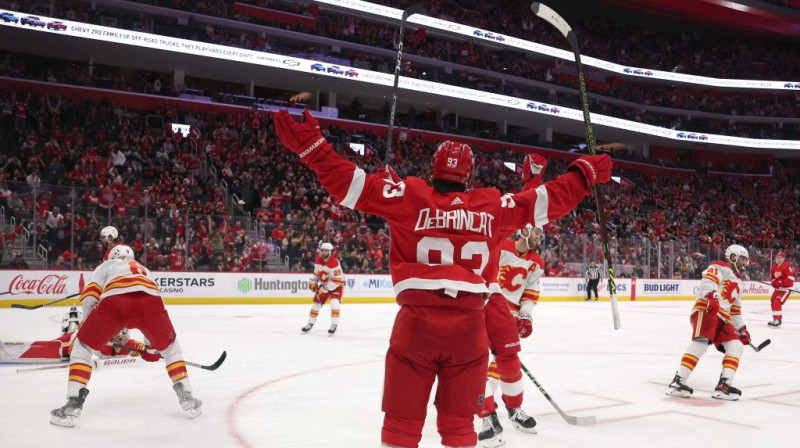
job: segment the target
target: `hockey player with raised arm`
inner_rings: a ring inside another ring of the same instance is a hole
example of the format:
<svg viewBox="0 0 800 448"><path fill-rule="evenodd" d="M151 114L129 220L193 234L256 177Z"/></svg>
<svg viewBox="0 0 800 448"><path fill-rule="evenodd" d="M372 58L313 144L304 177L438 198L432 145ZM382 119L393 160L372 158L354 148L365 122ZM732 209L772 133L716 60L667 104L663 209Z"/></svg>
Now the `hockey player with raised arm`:
<svg viewBox="0 0 800 448"><path fill-rule="evenodd" d="M532 310L538 301L543 264L540 256L533 251L543 235L541 228L528 224L516 233L517 239L507 239L500 245L499 266L497 282L500 291L491 293L484 309L490 348L494 358L489 365L483 409L478 415L483 419L483 426L478 438L483 446L489 448L502 446L505 442L502 436L503 428L497 415L494 395L499 385L509 418L516 429L536 434L536 421L522 410L524 383L518 354L521 349L520 338L527 338L532 332ZM547 160L538 154L532 153L526 156L523 166L524 191L540 186Z"/></svg>
<svg viewBox="0 0 800 448"><path fill-rule="evenodd" d="M176 339L175 331L149 270L135 261L133 250L127 245L117 245L109 252L109 259L96 268L82 294L86 318L78 331L71 354L68 380L67 403L51 412L51 424L69 427L73 427L81 413L84 402L89 392L87 388L92 372L91 360L93 352L99 352L122 328L138 328L144 335L147 348L140 356L147 361L158 361L163 355L168 373L183 410L193 419L202 413L202 402L193 397L180 345Z"/></svg>
<svg viewBox="0 0 800 448"><path fill-rule="evenodd" d="M320 255L315 260L315 266L309 289L315 293L307 324L300 331L304 334L308 334L316 321L320 310L326 302L330 301L331 317L331 324L328 330L329 335L334 335L337 329L339 321L341 302L345 281L342 269L338 259L332 255L333 247L331 243L325 242L320 245Z"/></svg>
<svg viewBox="0 0 800 448"><path fill-rule="evenodd" d="M382 408L385 414L381 438L383 447L418 447L434 380L439 379L436 393L437 425L444 447L474 447L478 440L473 425L474 415L480 411L485 385L486 367L488 363L488 341L483 309L488 293L496 288L500 244L514 231L528 224L543 225L568 213L587 195L593 185L610 180L611 161L607 155L582 157L570 164L568 172L555 180L519 194L504 194L493 188L467 189L474 166L472 152L468 145L449 141L440 144L433 155L431 183L413 176L402 179L388 166L374 174L369 174L335 152L321 134L317 121L308 111L304 111L305 123L297 123L283 110L274 115L276 131L283 145L298 155L302 163L316 172L323 187L343 206L387 218L391 233L390 269L399 308L386 357Z"/></svg>
<svg viewBox="0 0 800 448"><path fill-rule="evenodd" d="M780 327L782 320L782 307L791 294L791 289L794 285L795 277L791 266L786 260L784 252L778 252L775 257L775 263L771 268L771 284L774 290L770 300L773 317L773 320L767 324L771 327L776 328Z"/></svg>
<svg viewBox="0 0 800 448"><path fill-rule="evenodd" d="M712 398L735 401L740 398L742 392L731 384L738 367L744 345L750 343L750 335L741 317L741 292L743 288L743 280L741 275L748 263L749 252L742 245L732 244L725 250L725 261L714 261L704 272L698 288L697 299L691 313L690 319L693 329L692 340L667 391L668 395L687 398L693 393L693 389L687 385L686 381L711 343L725 353L722 363L722 372Z"/></svg>

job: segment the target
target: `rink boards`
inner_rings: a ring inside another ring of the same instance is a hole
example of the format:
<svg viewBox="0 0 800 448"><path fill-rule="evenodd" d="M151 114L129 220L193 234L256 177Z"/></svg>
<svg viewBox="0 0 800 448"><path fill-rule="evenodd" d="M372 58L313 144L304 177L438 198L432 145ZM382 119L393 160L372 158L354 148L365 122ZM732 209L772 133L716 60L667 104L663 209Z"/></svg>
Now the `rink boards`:
<svg viewBox="0 0 800 448"><path fill-rule="evenodd" d="M310 274L302 273L170 272L156 272L155 276L163 297L168 304L258 304L305 303L310 301L312 295L309 290ZM14 303L33 305L79 293L79 286L88 282L91 271L0 270L0 307L7 307ZM617 279L617 296L620 301L663 300L693 300L700 280L677 280L629 279ZM395 301L390 275L351 274L347 276L343 301L351 303L382 303ZM542 281L541 301L577 301L586 299L586 280L579 278L545 277ZM746 282L743 299L768 299L772 293L772 287L756 282ZM608 300L607 281L602 279L599 288L601 300Z"/></svg>

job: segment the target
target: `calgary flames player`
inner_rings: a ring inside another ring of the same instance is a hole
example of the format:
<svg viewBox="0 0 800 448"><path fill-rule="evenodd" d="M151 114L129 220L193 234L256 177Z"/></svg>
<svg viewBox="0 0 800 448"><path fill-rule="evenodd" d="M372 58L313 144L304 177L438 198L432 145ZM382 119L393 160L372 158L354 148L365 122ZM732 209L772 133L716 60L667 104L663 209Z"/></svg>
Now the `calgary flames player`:
<svg viewBox="0 0 800 448"><path fill-rule="evenodd" d="M390 269L399 308L386 358L382 408L385 414L381 438L383 447L417 447L420 440L433 383L438 379L436 395L437 425L442 444L449 447L472 447L478 442L472 420L481 408L489 349L483 309L490 285L496 282L499 265L499 245L512 233L528 224L543 225L568 213L587 195L593 185L610 181L611 160L607 155L582 157L570 164L567 173L552 181L518 194L502 194L495 188L467 189L475 164L470 146L450 141L440 143L433 156L431 182L412 176L402 179L388 166L374 174L368 174L345 158L337 154L321 134L317 121L308 111L304 111L305 123L296 123L285 110L275 114L276 131L283 145L299 156L302 163L315 171L323 187L343 206L387 218L391 233Z"/></svg>
<svg viewBox="0 0 800 448"><path fill-rule="evenodd" d="M743 322L741 314L741 293L743 285L741 274L748 264L749 253L742 245L732 244L725 250L725 261L714 261L704 272L698 288L697 299L693 308L690 319L693 329L693 338L667 391L668 395L687 398L694 392L685 382L707 350L709 345L713 344L725 353L722 363L722 372L712 398L735 401L741 397L741 391L731 385L742 354L744 345L750 343L750 335Z"/></svg>
<svg viewBox="0 0 800 448"><path fill-rule="evenodd" d="M489 448L502 446L505 442L502 437L503 428L498 419L494 397L499 383L510 420L515 428L528 433L536 433L536 420L521 410L524 386L518 353L521 349L520 339L530 336L532 329L531 311L538 301L540 287L539 283L543 270L543 263L540 256L533 251L543 235L542 229L528 224L516 234L517 240L507 239L500 246L500 264L497 281L500 291L491 294L485 310L490 349L494 357L489 366L483 410L478 414L483 420L483 426L478 438L482 445ZM523 166L524 191L540 186L547 159L533 153L526 156Z"/></svg>
<svg viewBox="0 0 800 448"><path fill-rule="evenodd" d="M100 235L100 240L103 245L107 250L103 260L108 260L111 249L122 243L119 237L118 230L113 226L107 226L102 229Z"/></svg>
<svg viewBox="0 0 800 448"><path fill-rule="evenodd" d="M494 395L499 385L503 395L503 401L512 424L521 431L536 434L536 420L522 411L522 397L524 386L518 353L520 349L520 338L527 338L533 332L533 322L531 315L534 306L539 302L540 280L544 271L542 258L532 250L541 241L543 234L542 229L529 224L519 232L519 238L515 241L510 239L504 242L500 250L500 269L497 275L497 282L502 292L490 295L486 308L486 326L489 333L489 345L495 358L489 365L483 409L477 416L483 418L483 428L477 438L488 448L502 446L505 442L502 437L503 428L497 416L497 406L494 401Z"/></svg>
<svg viewBox="0 0 800 448"><path fill-rule="evenodd" d="M71 354L68 382L67 403L51 412L51 424L72 427L81 413L84 402L89 392L87 387L92 371L91 359L93 352L99 352L112 337L124 328L139 328L144 335L147 348L141 355L146 361L156 361L162 356L182 408L192 419L202 414L202 402L193 397L180 345L176 339L175 331L159 294L158 288L147 269L135 261L133 250L127 245L117 245L109 252L109 259L96 268L81 295L84 306L89 312L77 333Z"/></svg>
<svg viewBox="0 0 800 448"><path fill-rule="evenodd" d="M543 233L542 229L528 225L519 232L519 237L516 241L508 239L501 247L498 281L502 294L496 293L491 294L485 309L490 346L494 359L489 366L483 410L478 414L483 420L483 427L478 436L484 447L490 448L502 446L505 442L502 437L503 428L498 419L494 395L499 385L509 418L516 429L535 434L536 421L522 410L524 384L518 353L521 349L520 338L528 338L532 332L532 310L538 302L540 291L540 283L544 264L541 257L532 250L541 240Z"/></svg>
<svg viewBox="0 0 800 448"><path fill-rule="evenodd" d="M309 315L308 322L301 330L304 335L309 333L317 319L320 310L330 299L331 319L331 324L328 330L329 335L334 335L337 329L340 315L340 309L345 280L341 266L338 259L332 255L333 247L331 243L325 242L320 245L320 256L316 258L314 272L310 285L310 290L315 293Z"/></svg>
<svg viewBox="0 0 800 448"><path fill-rule="evenodd" d="M771 268L771 284L775 290L771 297L771 307L773 315L773 320L767 324L774 328L780 327L782 320L782 307L791 294L791 289L794 285L795 278L790 264L784 260L786 259L784 252L780 252L776 254L775 263Z"/></svg>

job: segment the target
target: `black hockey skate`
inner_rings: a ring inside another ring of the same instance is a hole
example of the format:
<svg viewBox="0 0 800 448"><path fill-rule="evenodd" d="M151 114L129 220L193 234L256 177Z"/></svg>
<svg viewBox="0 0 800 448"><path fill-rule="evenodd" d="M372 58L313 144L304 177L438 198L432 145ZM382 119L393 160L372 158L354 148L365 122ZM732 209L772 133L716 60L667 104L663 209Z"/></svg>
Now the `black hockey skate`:
<svg viewBox="0 0 800 448"><path fill-rule="evenodd" d="M533 434L537 433L535 427L537 423L534 418L528 415L521 408L514 408L506 407L510 420L515 428L521 431Z"/></svg>
<svg viewBox="0 0 800 448"><path fill-rule="evenodd" d="M301 330L302 334L308 334L311 330L312 329L314 324L312 323L307 323Z"/></svg>
<svg viewBox="0 0 800 448"><path fill-rule="evenodd" d="M51 411L51 424L66 427L74 427L79 416L81 415L82 407L89 392L88 389L84 387L79 390L77 397L69 397L67 403L60 408Z"/></svg>
<svg viewBox="0 0 800 448"><path fill-rule="evenodd" d="M486 448L496 448L504 445L505 441L502 436L503 429L500 423L496 412L494 412L483 419L483 424L481 432L478 435L478 440L481 445Z"/></svg>
<svg viewBox="0 0 800 448"><path fill-rule="evenodd" d="M179 382L173 385L173 388L178 396L179 402L182 408L192 420L194 418L202 414L202 401L193 397L191 392L184 389L184 385Z"/></svg>
<svg viewBox="0 0 800 448"><path fill-rule="evenodd" d="M741 390L732 386L730 383L730 379L720 377L719 382L715 389L714 393L712 394L712 398L720 399L722 400L737 401L741 396Z"/></svg>
<svg viewBox="0 0 800 448"><path fill-rule="evenodd" d="M682 378L676 373L676 374L671 383L666 394L669 395L683 398L687 398L691 396L694 390L686 384L684 379Z"/></svg>
<svg viewBox="0 0 800 448"><path fill-rule="evenodd" d="M328 332L329 336L333 336L335 333L337 329L337 324L331 324L330 329L329 327Z"/></svg>
<svg viewBox="0 0 800 448"><path fill-rule="evenodd" d="M768 322L768 326L773 327L771 328L776 328L780 327L781 323L782 323L781 320L776 320L778 319Z"/></svg>

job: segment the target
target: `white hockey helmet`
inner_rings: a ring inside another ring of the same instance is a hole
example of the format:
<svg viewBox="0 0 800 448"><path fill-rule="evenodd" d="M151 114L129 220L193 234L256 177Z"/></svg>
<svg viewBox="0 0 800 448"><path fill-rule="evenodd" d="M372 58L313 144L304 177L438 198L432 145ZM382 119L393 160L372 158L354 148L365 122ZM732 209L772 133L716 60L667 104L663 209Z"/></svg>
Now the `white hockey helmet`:
<svg viewBox="0 0 800 448"><path fill-rule="evenodd" d="M101 240L108 243L110 237L111 240L116 240L118 237L118 230L113 226L107 226L102 229L100 233Z"/></svg>
<svg viewBox="0 0 800 448"><path fill-rule="evenodd" d="M112 342L117 344L124 345L127 343L130 338L129 334L129 330L127 328L123 328L112 338Z"/></svg>
<svg viewBox="0 0 800 448"><path fill-rule="evenodd" d="M735 263L741 258L746 258L749 262L749 253L746 248L740 245L736 244L732 244L726 249L725 254L726 261L731 262L731 255L735 255L737 259L732 262ZM745 262L745 267L747 264Z"/></svg>
<svg viewBox="0 0 800 448"><path fill-rule="evenodd" d="M108 258L109 260L126 258L125 259L135 260L135 255L133 250L130 246L119 244L110 250Z"/></svg>
<svg viewBox="0 0 800 448"><path fill-rule="evenodd" d="M325 242L320 245L320 250L324 250L331 251L333 250L333 246L331 243Z"/></svg>

